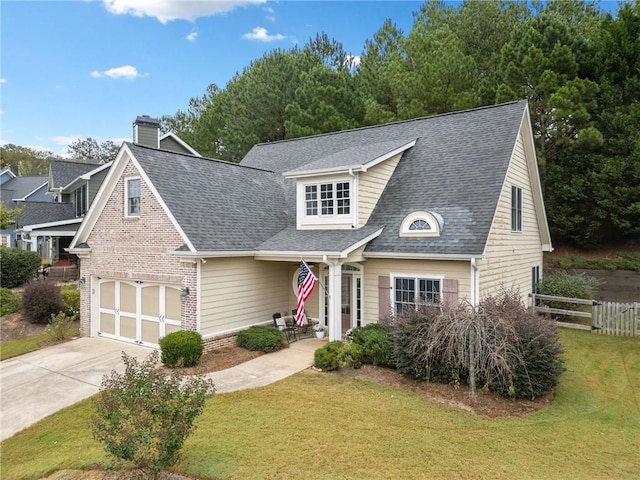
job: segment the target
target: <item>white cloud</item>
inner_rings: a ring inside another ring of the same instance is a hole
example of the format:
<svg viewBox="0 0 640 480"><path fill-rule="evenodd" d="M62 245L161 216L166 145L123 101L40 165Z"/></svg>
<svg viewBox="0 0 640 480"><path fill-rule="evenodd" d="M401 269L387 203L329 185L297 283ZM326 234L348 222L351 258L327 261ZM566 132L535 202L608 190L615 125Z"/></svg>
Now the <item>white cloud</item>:
<svg viewBox="0 0 640 480"><path fill-rule="evenodd" d="M195 41L196 37L197 39L198 34L197 32L193 32L188 35L187 35L186 39L190 41Z"/></svg>
<svg viewBox="0 0 640 480"><path fill-rule="evenodd" d="M6 78L0 78L0 84L5 84L7 82Z"/></svg>
<svg viewBox="0 0 640 480"><path fill-rule="evenodd" d="M49 140L59 145L67 146L72 143L76 141L80 140L81 137L78 135L70 135L68 136L54 136L49 138Z"/></svg>
<svg viewBox="0 0 640 480"><path fill-rule="evenodd" d="M99 71L94 71L89 74L93 77L98 78L103 76L107 76L113 79L124 78L128 79L132 79L140 77L145 77L149 75L148 73L139 73L135 67L130 65L123 65L125 66L115 67L101 72Z"/></svg>
<svg viewBox="0 0 640 480"><path fill-rule="evenodd" d="M347 62L349 62L355 67L359 66L361 62L361 58L360 56L352 55L348 55L346 61Z"/></svg>
<svg viewBox="0 0 640 480"><path fill-rule="evenodd" d="M269 35L266 29L262 27L255 27L251 33L244 34L242 38L253 40L256 40L264 42L268 42L285 39L286 37L280 34Z"/></svg>
<svg viewBox="0 0 640 480"><path fill-rule="evenodd" d="M169 0L103 0L103 5L110 13L118 15L127 14L139 17L147 16L155 18L163 24L175 20L185 20L194 21L197 17L209 16L229 12L239 7L243 7L249 5L265 3L267 0L227 0L223 1L217 0L183 1Z"/></svg>
<svg viewBox="0 0 640 480"><path fill-rule="evenodd" d="M267 6L262 9L266 12L266 14L265 19L272 23L276 21L275 13L274 9L268 6Z"/></svg>

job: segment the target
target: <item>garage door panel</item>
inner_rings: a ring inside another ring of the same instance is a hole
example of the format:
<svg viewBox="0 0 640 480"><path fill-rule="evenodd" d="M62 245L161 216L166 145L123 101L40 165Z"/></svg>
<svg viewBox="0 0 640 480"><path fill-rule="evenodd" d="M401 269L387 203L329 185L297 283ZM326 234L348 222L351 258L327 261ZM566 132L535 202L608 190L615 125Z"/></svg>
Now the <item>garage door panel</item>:
<svg viewBox="0 0 640 480"><path fill-rule="evenodd" d="M116 282L112 281L107 282L102 282L100 285L100 308L115 310L115 290Z"/></svg>
<svg viewBox="0 0 640 480"><path fill-rule="evenodd" d="M160 324L157 322L145 320L142 320L142 336L141 340L145 343L159 344L159 330Z"/></svg>
<svg viewBox="0 0 640 480"><path fill-rule="evenodd" d="M148 286L143 288L142 289L142 315L145 316L155 317L159 317L160 313L160 286Z"/></svg>
<svg viewBox="0 0 640 480"><path fill-rule="evenodd" d="M180 290L175 288L166 287L165 292L165 316L171 319L180 320L181 316L181 305Z"/></svg>
<svg viewBox="0 0 640 480"><path fill-rule="evenodd" d="M106 313L100 312L100 323L98 329L99 332L103 334L108 334L115 335L115 314Z"/></svg>
<svg viewBox="0 0 640 480"><path fill-rule="evenodd" d="M133 313L137 312L137 305L136 298L137 290L136 286L127 283L121 282L120 285L120 310L124 312Z"/></svg>
<svg viewBox="0 0 640 480"><path fill-rule="evenodd" d="M137 331L136 327L137 322L135 317L131 317L122 315L120 317L120 336L128 339L137 340Z"/></svg>

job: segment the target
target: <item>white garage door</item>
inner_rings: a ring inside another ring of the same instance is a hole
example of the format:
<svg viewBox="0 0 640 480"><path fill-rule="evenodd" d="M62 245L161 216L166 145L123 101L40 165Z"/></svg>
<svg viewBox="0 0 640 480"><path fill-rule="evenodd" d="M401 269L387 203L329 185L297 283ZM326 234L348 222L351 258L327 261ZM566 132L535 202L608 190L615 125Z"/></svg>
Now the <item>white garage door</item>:
<svg viewBox="0 0 640 480"><path fill-rule="evenodd" d="M172 332L180 330L181 318L180 288L175 286L107 279L99 279L99 294L98 335L157 348L160 338Z"/></svg>

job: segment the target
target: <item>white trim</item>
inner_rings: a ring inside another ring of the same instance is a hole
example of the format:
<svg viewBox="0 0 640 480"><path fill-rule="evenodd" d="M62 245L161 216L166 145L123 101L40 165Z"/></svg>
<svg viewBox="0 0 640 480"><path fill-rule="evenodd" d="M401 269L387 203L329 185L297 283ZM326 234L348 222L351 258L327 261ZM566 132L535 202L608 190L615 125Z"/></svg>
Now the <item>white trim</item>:
<svg viewBox="0 0 640 480"><path fill-rule="evenodd" d="M369 235L363 239L353 244L342 251L340 255L342 259L346 257L351 253L358 248L376 238L381 234L385 227L383 227Z"/></svg>
<svg viewBox="0 0 640 480"><path fill-rule="evenodd" d="M523 213L524 197L523 188L520 186L512 183L510 191L511 191L510 200L510 213L511 233L516 233L520 234L524 232L523 219ZM513 215L514 207L514 190L516 194L515 199L520 201L518 206L518 201L516 201L516 205L515 209L516 211L515 226L514 223L514 219Z"/></svg>
<svg viewBox="0 0 640 480"><path fill-rule="evenodd" d="M139 175L135 176L129 176L123 177L124 187L124 218L140 218L142 210L141 200L142 196L142 184L141 179ZM138 186L139 190L138 195L138 210L137 214L133 214L129 212L129 182L134 180L138 180Z"/></svg>
<svg viewBox="0 0 640 480"><path fill-rule="evenodd" d="M380 252L364 252L364 258L381 258L402 259L439 260L448 260L469 261L473 258L479 255L461 254L439 254L417 253Z"/></svg>
<svg viewBox="0 0 640 480"><path fill-rule="evenodd" d="M183 140L173 132L169 132L159 137L159 147L161 147L160 142L166 138L170 137L172 138L184 148L188 150L191 154L195 156L202 157L199 153Z"/></svg>
<svg viewBox="0 0 640 480"><path fill-rule="evenodd" d="M440 215L434 212L426 211L417 211L409 214L404 218L401 224L399 234L400 237L439 237L441 234L441 229L443 226L444 221ZM432 227L428 230L409 230L414 221L423 220Z"/></svg>
<svg viewBox="0 0 640 480"><path fill-rule="evenodd" d="M53 227L78 223L81 223L83 219L81 216L77 218L57 221L38 224L27 225L23 225L20 230L30 232L34 230Z"/></svg>
<svg viewBox="0 0 640 480"><path fill-rule="evenodd" d="M353 227L357 221L357 183L354 176L342 175L315 179L312 181L298 181L296 187L296 219L297 229L301 230L306 228L327 225L341 225ZM345 214L338 214L337 183L347 183L349 186L349 213ZM321 185L328 185L332 185L332 194L333 214L322 214ZM306 188L310 186L316 186L317 215L307 215L306 200Z"/></svg>

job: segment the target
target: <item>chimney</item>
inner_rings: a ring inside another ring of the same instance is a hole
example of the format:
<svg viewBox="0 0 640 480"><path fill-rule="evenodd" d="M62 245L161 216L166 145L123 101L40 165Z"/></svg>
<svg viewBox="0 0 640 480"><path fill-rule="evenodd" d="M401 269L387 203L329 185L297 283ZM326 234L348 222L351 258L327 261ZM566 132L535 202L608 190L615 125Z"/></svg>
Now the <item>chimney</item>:
<svg viewBox="0 0 640 480"><path fill-rule="evenodd" d="M159 148L160 130L160 121L147 115L143 115L137 117L133 124L133 142L137 144L155 148Z"/></svg>

